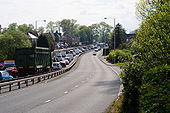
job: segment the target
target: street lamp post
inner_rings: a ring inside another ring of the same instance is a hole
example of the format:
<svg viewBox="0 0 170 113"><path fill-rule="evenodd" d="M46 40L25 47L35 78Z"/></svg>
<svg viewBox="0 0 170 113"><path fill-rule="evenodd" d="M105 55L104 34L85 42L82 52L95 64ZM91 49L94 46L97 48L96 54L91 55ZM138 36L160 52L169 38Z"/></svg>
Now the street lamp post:
<svg viewBox="0 0 170 113"><path fill-rule="evenodd" d="M116 47L115 44L116 44L115 39L115 25L116 21L115 18L106 18L106 17L103 19L113 19L114 21L114 48L113 46L114 51Z"/></svg>
<svg viewBox="0 0 170 113"><path fill-rule="evenodd" d="M36 20L35 23L35 28L37 32L37 27L38 21L41 21L46 22L46 20Z"/></svg>
<svg viewBox="0 0 170 113"><path fill-rule="evenodd" d="M116 48L116 44L115 37L116 33L115 35L115 29L116 25L115 27L116 22L115 18L103 18L106 19L113 19L114 21L114 44L113 48L115 51ZM115 62L115 56L114 58L114 64Z"/></svg>

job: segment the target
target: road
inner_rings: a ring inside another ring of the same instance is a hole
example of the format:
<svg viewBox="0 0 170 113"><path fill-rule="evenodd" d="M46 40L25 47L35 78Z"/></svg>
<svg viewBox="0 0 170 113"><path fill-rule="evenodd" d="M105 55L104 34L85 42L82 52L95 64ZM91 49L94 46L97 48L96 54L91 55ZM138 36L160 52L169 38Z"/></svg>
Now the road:
<svg viewBox="0 0 170 113"><path fill-rule="evenodd" d="M60 78L55 80L46 81L32 86L14 91L4 94L0 94L0 113L101 113L105 111L107 107L111 104L112 101L116 99L119 91L120 86L120 82L117 76L112 70L112 69L101 62L97 57L92 55L92 51L83 55L76 69L67 74Z"/></svg>

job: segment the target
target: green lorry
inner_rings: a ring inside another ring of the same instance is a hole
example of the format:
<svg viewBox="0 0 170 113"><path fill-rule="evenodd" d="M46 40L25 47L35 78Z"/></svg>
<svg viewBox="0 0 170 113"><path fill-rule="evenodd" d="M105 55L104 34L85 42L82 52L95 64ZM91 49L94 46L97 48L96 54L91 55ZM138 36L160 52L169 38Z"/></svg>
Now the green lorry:
<svg viewBox="0 0 170 113"><path fill-rule="evenodd" d="M52 64L51 53L49 48L39 47L34 47L30 48L17 48L15 52L15 58L14 56L15 62L16 67L19 72L19 76L35 75L35 74L47 71L50 71Z"/></svg>

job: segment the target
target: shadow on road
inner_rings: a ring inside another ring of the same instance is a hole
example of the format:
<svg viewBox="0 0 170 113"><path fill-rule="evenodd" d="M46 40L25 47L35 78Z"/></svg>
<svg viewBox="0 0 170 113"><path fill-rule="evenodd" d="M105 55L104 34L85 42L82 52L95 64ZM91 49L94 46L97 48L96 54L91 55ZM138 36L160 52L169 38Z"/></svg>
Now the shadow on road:
<svg viewBox="0 0 170 113"><path fill-rule="evenodd" d="M119 93L120 85L120 81L118 80L113 80L111 81L102 81L98 82L93 86L97 87L101 87L103 89L101 93L110 94L108 95L118 94Z"/></svg>

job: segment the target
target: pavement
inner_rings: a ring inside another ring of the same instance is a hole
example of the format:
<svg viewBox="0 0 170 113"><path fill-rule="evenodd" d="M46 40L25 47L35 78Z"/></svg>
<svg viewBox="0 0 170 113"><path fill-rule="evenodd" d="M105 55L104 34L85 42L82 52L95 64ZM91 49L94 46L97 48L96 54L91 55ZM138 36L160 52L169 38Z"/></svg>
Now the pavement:
<svg viewBox="0 0 170 113"><path fill-rule="evenodd" d="M124 86L123 88L122 79L120 77L121 72L124 71L119 67L121 66L118 66L109 62L106 60L106 56L101 55L103 54L103 50L100 50L97 56L100 60L102 62L106 65L111 68L114 73L120 78L121 86L120 84L120 89L118 95L118 99L121 94L122 94L123 90Z"/></svg>

